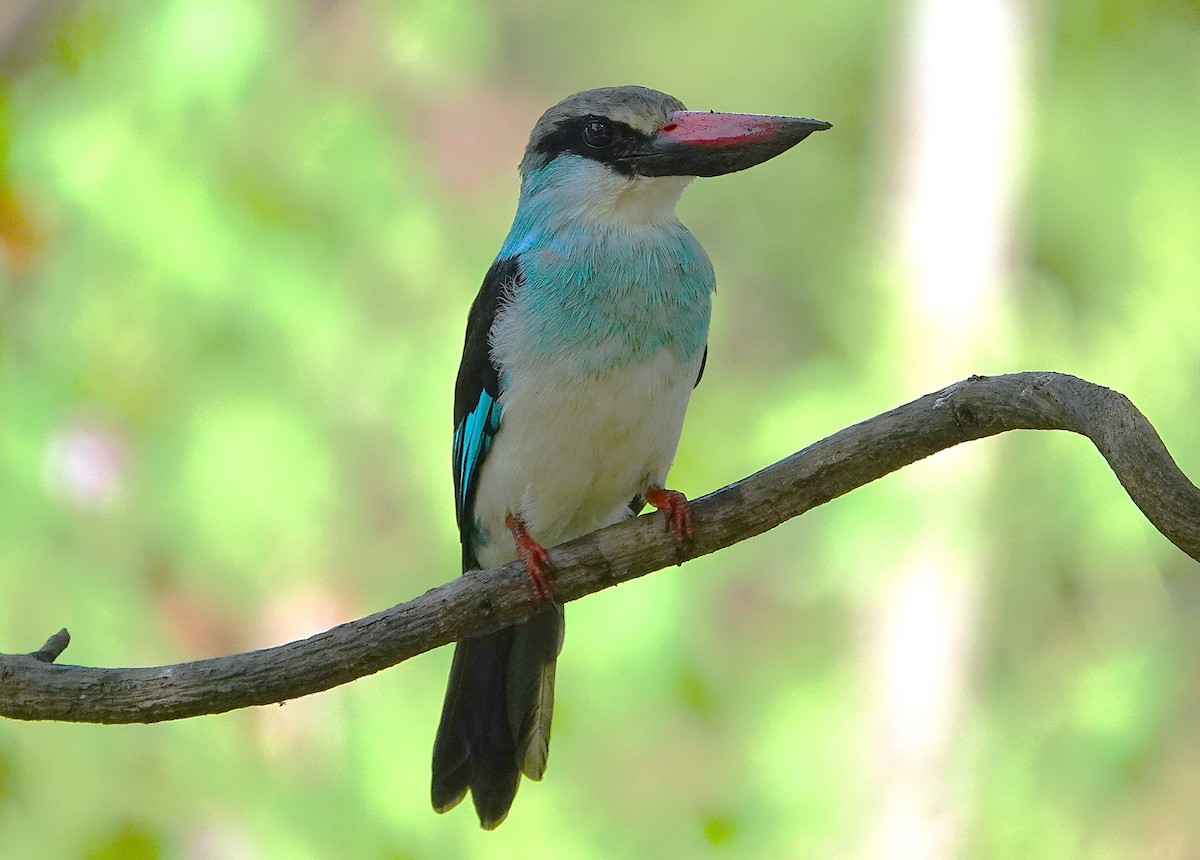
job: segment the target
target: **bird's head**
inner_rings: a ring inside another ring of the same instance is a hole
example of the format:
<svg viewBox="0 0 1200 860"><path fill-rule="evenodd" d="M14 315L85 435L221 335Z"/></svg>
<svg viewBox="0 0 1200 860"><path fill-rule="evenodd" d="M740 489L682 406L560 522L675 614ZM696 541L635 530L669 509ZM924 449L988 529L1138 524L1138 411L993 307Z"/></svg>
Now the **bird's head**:
<svg viewBox="0 0 1200 860"><path fill-rule="evenodd" d="M674 207L684 187L695 177L717 176L755 166L791 148L813 132L830 128L829 122L794 117L688 111L677 98L637 85L589 90L572 95L545 111L534 127L521 165L523 206L552 207L557 217L631 226L674 221Z"/></svg>

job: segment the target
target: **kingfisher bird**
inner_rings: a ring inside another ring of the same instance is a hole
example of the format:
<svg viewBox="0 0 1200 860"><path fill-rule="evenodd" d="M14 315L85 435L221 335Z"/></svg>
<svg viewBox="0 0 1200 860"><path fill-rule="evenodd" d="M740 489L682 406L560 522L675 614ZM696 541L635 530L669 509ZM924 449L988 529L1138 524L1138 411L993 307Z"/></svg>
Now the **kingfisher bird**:
<svg viewBox="0 0 1200 860"><path fill-rule="evenodd" d="M686 496L665 486L691 393L704 371L715 274L706 253L674 212L683 190L693 179L744 170L774 157L830 124L806 118L690 111L676 98L641 86L619 86L582 91L549 108L535 124L520 165L521 187L514 222L470 309L454 401L453 476L464 573L522 559L540 610L520 625L457 643L433 753L431 802L438 813L452 809L470 791L482 828L498 827L510 809L522 775L539 781L547 766L556 666L564 635L563 607L554 601L545 549L634 515L648 504L666 513L666 525L681 547L694 535Z"/></svg>

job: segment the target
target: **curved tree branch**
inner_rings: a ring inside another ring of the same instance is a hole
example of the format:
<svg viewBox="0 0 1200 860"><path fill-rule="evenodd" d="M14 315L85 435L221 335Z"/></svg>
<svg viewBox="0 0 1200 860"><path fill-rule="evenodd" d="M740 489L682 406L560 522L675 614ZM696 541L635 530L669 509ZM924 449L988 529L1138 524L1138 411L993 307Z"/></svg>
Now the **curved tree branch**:
<svg viewBox="0 0 1200 860"><path fill-rule="evenodd" d="M1031 372L995 377L972 377L836 433L744 479L692 502L697 535L686 557L705 555L756 535L913 462L960 443L1016 429L1060 429L1089 437L1142 512L1169 540L1194 559L1200 560L1200 491L1183 475L1147 419L1122 394L1064 374ZM68 639L64 630L32 655L0 655L0 715L18 719L106 723L158 722L283 701L338 686L455 640L484 633L523 620L534 608L523 568L515 563L458 578L413 600L302 640L271 648L207 660L148 668L96 668L54 664ZM661 516L652 514L609 527L551 550L555 596L564 603L676 563L676 547L664 532Z"/></svg>

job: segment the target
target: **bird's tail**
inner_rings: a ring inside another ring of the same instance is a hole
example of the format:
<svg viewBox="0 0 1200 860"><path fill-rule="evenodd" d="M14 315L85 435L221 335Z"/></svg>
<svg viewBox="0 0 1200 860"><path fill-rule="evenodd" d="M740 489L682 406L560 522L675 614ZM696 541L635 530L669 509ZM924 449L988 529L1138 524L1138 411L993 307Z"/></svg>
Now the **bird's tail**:
<svg viewBox="0 0 1200 860"><path fill-rule="evenodd" d="M553 703L555 662L562 645L564 629L563 608L553 602L528 621L483 637L461 640L456 646L440 723L433 752L431 797L434 809L440 814L456 806L469 788L482 826L490 830L501 824L514 800L521 774L538 781L546 768Z"/></svg>

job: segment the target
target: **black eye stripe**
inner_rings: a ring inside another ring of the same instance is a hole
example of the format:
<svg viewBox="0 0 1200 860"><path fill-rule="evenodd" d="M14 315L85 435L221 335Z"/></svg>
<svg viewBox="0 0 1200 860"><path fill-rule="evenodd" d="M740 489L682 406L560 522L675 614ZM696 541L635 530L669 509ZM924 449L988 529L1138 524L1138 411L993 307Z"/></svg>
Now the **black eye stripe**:
<svg viewBox="0 0 1200 860"><path fill-rule="evenodd" d="M652 136L638 131L627 124L602 116L590 114L571 118L560 123L535 143L534 150L543 159L542 164L547 164L562 153L573 153L606 164L623 174L632 175L632 169L621 160L634 150L645 146ZM588 137L597 131L594 124L602 125L608 130L611 139L603 145L597 145L599 137L589 142ZM588 131L589 127L593 127L593 132Z"/></svg>

